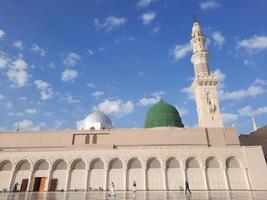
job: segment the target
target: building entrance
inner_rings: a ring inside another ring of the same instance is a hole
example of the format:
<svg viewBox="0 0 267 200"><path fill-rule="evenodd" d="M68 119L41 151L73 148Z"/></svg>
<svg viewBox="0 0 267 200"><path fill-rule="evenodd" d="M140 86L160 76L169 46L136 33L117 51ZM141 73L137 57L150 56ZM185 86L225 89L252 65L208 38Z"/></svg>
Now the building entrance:
<svg viewBox="0 0 267 200"><path fill-rule="evenodd" d="M44 177L35 177L34 181L33 192L44 192L46 180L48 178Z"/></svg>

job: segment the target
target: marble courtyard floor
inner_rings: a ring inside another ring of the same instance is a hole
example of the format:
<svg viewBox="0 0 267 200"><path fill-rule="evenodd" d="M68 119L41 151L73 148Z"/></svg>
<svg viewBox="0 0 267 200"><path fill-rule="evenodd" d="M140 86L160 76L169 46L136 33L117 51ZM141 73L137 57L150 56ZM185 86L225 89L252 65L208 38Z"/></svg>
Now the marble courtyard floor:
<svg viewBox="0 0 267 200"><path fill-rule="evenodd" d="M227 192L221 191L215 192L217 191L209 192L200 192L195 191L190 195L185 196L184 192L173 192L169 191L169 192L158 191L156 192L137 192L134 198L132 192L117 192L117 196L114 198L109 198L106 192L67 192L45 193L36 193L32 192L26 193L0 193L0 200L112 200L172 200L267 200L267 191L255 191L251 192L243 191Z"/></svg>

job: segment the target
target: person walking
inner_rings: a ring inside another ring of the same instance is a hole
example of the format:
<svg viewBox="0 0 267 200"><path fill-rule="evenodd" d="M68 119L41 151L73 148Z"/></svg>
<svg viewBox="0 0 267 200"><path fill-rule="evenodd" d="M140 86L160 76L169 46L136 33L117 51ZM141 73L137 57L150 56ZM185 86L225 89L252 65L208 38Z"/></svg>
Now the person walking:
<svg viewBox="0 0 267 200"><path fill-rule="evenodd" d="M116 196L115 189L115 185L112 181L111 185L110 194L111 197L115 197Z"/></svg>
<svg viewBox="0 0 267 200"><path fill-rule="evenodd" d="M191 193L188 181L186 179L185 181L185 194L187 194L187 190L191 195Z"/></svg>
<svg viewBox="0 0 267 200"><path fill-rule="evenodd" d="M135 181L133 181L133 192L135 195L136 191L136 186L137 186Z"/></svg>

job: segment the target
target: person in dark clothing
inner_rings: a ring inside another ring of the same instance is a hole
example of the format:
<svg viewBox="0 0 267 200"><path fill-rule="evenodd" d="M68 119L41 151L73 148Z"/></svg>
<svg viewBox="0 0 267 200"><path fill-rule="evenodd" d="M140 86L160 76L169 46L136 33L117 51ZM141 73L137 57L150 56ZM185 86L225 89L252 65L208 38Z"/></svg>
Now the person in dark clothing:
<svg viewBox="0 0 267 200"><path fill-rule="evenodd" d="M186 179L185 184L185 194L187 194L187 190L191 195L191 193L188 181Z"/></svg>

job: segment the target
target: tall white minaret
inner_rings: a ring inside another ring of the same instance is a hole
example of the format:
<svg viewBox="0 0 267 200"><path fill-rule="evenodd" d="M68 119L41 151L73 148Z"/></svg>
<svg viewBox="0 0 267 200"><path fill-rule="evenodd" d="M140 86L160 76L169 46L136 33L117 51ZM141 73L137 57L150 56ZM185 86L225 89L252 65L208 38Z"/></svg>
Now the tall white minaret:
<svg viewBox="0 0 267 200"><path fill-rule="evenodd" d="M253 132L257 131L258 128L257 127L256 122L254 117L252 117L252 122Z"/></svg>
<svg viewBox="0 0 267 200"><path fill-rule="evenodd" d="M190 43L193 52L192 53L191 61L194 65L195 77L194 81L192 84L192 88L195 94L197 108L198 118L199 127L223 127L223 124L219 104L218 98L217 89L218 78L210 73L208 62L209 54L205 47L205 38L197 21L194 22L192 29L192 37Z"/></svg>

